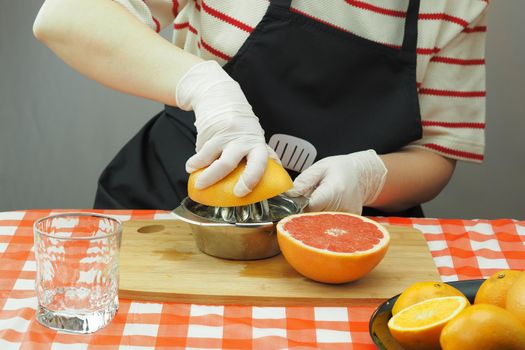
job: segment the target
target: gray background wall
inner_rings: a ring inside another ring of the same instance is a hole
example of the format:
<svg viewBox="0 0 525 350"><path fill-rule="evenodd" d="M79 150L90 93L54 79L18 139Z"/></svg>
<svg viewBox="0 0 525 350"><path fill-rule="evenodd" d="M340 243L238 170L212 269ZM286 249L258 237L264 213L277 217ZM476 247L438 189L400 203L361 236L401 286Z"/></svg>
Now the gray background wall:
<svg viewBox="0 0 525 350"><path fill-rule="evenodd" d="M153 102L117 93L88 80L66 66L32 36L32 24L42 0L0 0L0 211L36 208L91 208L98 176L105 165L121 147L161 106ZM453 180L439 197L425 206L427 216L461 218L508 218L525 219L525 188L524 184L525 158L525 85L525 28L522 24L525 5L523 0L492 1L490 13L487 56L488 86L487 140L486 159L482 165L460 163Z"/></svg>

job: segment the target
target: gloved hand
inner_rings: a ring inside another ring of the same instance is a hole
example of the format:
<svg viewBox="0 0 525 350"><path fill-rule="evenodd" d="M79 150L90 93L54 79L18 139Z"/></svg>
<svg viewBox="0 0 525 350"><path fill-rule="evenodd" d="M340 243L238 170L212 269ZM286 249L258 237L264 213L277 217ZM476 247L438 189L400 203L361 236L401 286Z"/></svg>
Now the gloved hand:
<svg viewBox="0 0 525 350"><path fill-rule="evenodd" d="M262 176L265 170L269 156L278 160L277 154L265 143L264 131L242 91L238 83L231 78L216 61L205 61L194 66L182 77L176 88L176 99L178 107L184 110L194 110L196 118L195 124L197 131L196 154L188 159L185 170L189 173L210 165L199 177L195 187L200 189L205 188L220 180L234 170L243 158L247 157L247 164L245 169L234 189L234 194L241 197L251 192Z"/></svg>
<svg viewBox="0 0 525 350"><path fill-rule="evenodd" d="M328 157L315 163L304 171L295 179L293 188L286 193L292 197L303 195L310 198L309 204L306 210L311 211L342 211L357 214L362 214L362 207L372 203L380 193L386 180L387 170L383 162L373 149L344 155Z"/></svg>

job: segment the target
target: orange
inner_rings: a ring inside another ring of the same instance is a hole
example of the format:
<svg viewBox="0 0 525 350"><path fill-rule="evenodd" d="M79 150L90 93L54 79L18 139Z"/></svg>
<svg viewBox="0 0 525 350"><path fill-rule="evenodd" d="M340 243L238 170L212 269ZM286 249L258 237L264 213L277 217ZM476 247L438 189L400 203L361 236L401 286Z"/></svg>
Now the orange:
<svg viewBox="0 0 525 350"><path fill-rule="evenodd" d="M392 311L393 316L407 307L425 300L441 297L450 296L461 296L465 297L459 290L445 283L439 282L416 282L402 292L394 304Z"/></svg>
<svg viewBox="0 0 525 350"><path fill-rule="evenodd" d="M525 350L525 328L516 317L506 310L497 306L489 304L477 304L463 310L460 314L447 323L442 332L440 338L440 343L443 350Z"/></svg>
<svg viewBox="0 0 525 350"><path fill-rule="evenodd" d="M429 350L440 349L440 344L439 340L441 332L445 325L469 305L466 297L456 296L450 296L426 300L408 307L400 311L388 321L388 326L392 335L406 350L419 349Z"/></svg>
<svg viewBox="0 0 525 350"><path fill-rule="evenodd" d="M506 303L505 308L516 316L521 322L525 327L525 273L522 273L519 277L509 289L506 298Z"/></svg>
<svg viewBox="0 0 525 350"><path fill-rule="evenodd" d="M388 231L381 225L365 217L346 213L334 212L319 212L317 213L306 213L289 216L281 220L277 226L277 235L280 248L285 258L292 267L303 275L316 281L328 283L346 283L360 278L367 274L382 260L389 246L390 238Z"/></svg>
<svg viewBox="0 0 525 350"><path fill-rule="evenodd" d="M195 183L198 177L206 168L200 169L190 174L188 181L188 194L190 198L196 202L209 206L226 207L242 206L251 204L265 200L280 194L292 188L293 184L292 180L286 170L277 162L269 157L267 166L263 176L252 192L243 197L238 197L234 195L233 190L235 186L246 166L246 161L244 160L240 163L238 167L225 177L216 183L204 189L199 190L195 188Z"/></svg>
<svg viewBox="0 0 525 350"><path fill-rule="evenodd" d="M482 283L476 294L474 304L490 304L505 308L506 297L509 289L522 273L516 270L503 270L493 274L493 275Z"/></svg>

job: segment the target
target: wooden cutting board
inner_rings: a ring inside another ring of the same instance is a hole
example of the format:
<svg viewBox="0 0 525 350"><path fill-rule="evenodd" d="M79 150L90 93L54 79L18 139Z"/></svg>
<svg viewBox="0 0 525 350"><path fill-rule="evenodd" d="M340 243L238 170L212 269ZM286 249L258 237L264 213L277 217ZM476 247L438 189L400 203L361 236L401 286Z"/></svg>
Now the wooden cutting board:
<svg viewBox="0 0 525 350"><path fill-rule="evenodd" d="M342 285L329 285L312 281L297 273L284 259L282 255L263 260L251 261L232 261L215 258L200 252L195 244L188 224L178 221L160 221L151 220L147 221L128 221L124 223L120 259L120 297L137 300L162 301L174 301L182 303L215 304L290 305L358 305L375 304L393 296L414 282L431 280L441 281L423 235L413 228L386 226L391 235L391 244L387 254L381 263L370 273L360 280Z"/></svg>

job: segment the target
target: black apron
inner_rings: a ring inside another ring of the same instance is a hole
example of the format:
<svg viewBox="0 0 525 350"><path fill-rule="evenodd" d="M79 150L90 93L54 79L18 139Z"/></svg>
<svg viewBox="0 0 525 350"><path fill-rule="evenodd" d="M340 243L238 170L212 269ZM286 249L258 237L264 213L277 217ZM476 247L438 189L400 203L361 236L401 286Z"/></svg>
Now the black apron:
<svg viewBox="0 0 525 350"><path fill-rule="evenodd" d="M418 13L420 0L409 0L402 48L390 47L356 36L289 10L291 0L271 1L265 15L237 53L223 68L239 84L258 117L268 139L274 134L287 134L306 140L315 146L318 160L329 156L346 154L373 148L379 154L391 153L421 137L422 133L416 79ZM95 208L142 209L174 209L187 194L187 176L184 162L195 153L196 130L194 114L167 105L164 110L147 123L125 146L106 168L100 177L95 202ZM419 206L403 212L387 213L364 207L363 215L423 216Z"/></svg>

